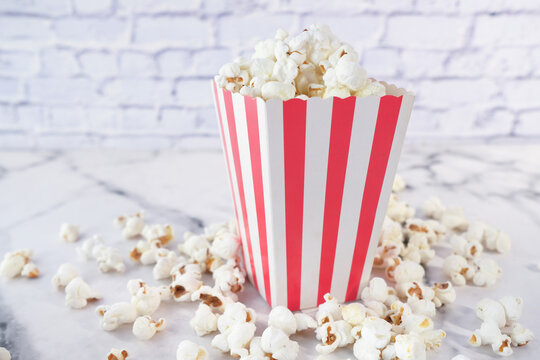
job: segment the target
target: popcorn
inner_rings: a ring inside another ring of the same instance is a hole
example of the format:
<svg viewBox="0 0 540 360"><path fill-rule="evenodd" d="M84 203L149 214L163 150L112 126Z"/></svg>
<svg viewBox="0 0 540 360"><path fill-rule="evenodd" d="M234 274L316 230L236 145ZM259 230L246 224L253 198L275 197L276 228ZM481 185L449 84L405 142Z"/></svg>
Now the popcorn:
<svg viewBox="0 0 540 360"><path fill-rule="evenodd" d="M476 265L477 269L472 280L475 286L491 286L495 284L502 274L502 270L499 266L495 260L482 258L483 259L475 260L474 264Z"/></svg>
<svg viewBox="0 0 540 360"><path fill-rule="evenodd" d="M99 255L101 251L104 247L104 243L102 237L99 235L95 235L90 238L84 241L81 246L76 249L78 254L83 258L87 260L96 259Z"/></svg>
<svg viewBox="0 0 540 360"><path fill-rule="evenodd" d="M115 221L116 225L123 228L122 232L122 236L127 239L136 237L141 235L145 225L142 218L143 216L141 211L133 215L120 216Z"/></svg>
<svg viewBox="0 0 540 360"><path fill-rule="evenodd" d="M371 279L367 287L363 288L361 295L361 299L365 302L372 300L378 301L384 303L389 295L389 288L386 283L384 279L378 277L374 277L376 278Z"/></svg>
<svg viewBox="0 0 540 360"><path fill-rule="evenodd" d="M215 282L215 287L219 288L224 294L228 295L231 293L237 293L242 291L245 280L245 276L239 266L235 263L228 263L221 266L214 270L213 275Z"/></svg>
<svg viewBox="0 0 540 360"><path fill-rule="evenodd" d="M190 300L191 298L191 294L197 290L200 289L203 283L200 279L200 272L199 275L187 272L176 277L170 285L170 292L174 300L178 302Z"/></svg>
<svg viewBox="0 0 540 360"><path fill-rule="evenodd" d="M329 294L325 294L324 297L325 302L319 305L316 315L317 324L322 325L328 322L340 320L342 319L341 308L339 304L335 298Z"/></svg>
<svg viewBox="0 0 540 360"><path fill-rule="evenodd" d="M424 268L418 264L414 262L406 260L397 265L394 270L392 276L393 280L397 283L403 283L408 282L417 281L421 282L425 272Z"/></svg>
<svg viewBox="0 0 540 360"><path fill-rule="evenodd" d="M77 269L72 265L67 263L60 266L55 274L52 279L52 283L53 287L60 289L66 286L70 281L79 276Z"/></svg>
<svg viewBox="0 0 540 360"><path fill-rule="evenodd" d="M233 303L232 299L223 295L219 289L212 288L208 286L204 285L197 290L191 294L191 300L194 301L201 300L203 303L220 312L224 312L226 305Z"/></svg>
<svg viewBox="0 0 540 360"><path fill-rule="evenodd" d="M505 296L498 301L503 306L506 320L506 324L510 325L519 321L522 315L523 303L522 299L518 297L509 296Z"/></svg>
<svg viewBox="0 0 540 360"><path fill-rule="evenodd" d="M197 263L203 263L207 260L209 252L210 244L205 236L188 234L183 244L179 244L178 247L179 251L187 255Z"/></svg>
<svg viewBox="0 0 540 360"><path fill-rule="evenodd" d="M445 210L445 208L442 204L440 199L436 197L431 197L424 201L424 202L421 207L423 213L426 217L438 220L440 220Z"/></svg>
<svg viewBox="0 0 540 360"><path fill-rule="evenodd" d="M139 315L152 315L159 307L161 303L161 293L159 288L147 286L147 284L141 280L135 279L137 280L130 280L127 285L128 289L132 296L131 303L135 306L136 310Z"/></svg>
<svg viewBox="0 0 540 360"><path fill-rule="evenodd" d="M381 355L381 351L370 342L367 339L360 338L354 343L353 352L355 357L360 360L379 360Z"/></svg>
<svg viewBox="0 0 540 360"><path fill-rule="evenodd" d="M9 351L5 348L4 347L0 347L0 360L11 360L11 355Z"/></svg>
<svg viewBox="0 0 540 360"><path fill-rule="evenodd" d="M400 192L404 190L406 186L406 184L403 178L400 174L396 174L394 178L393 184L392 187L392 192L396 193Z"/></svg>
<svg viewBox="0 0 540 360"><path fill-rule="evenodd" d="M275 98L286 100L293 98L322 97L338 96L343 97L353 96L385 95L386 91L384 85L373 80L367 79L366 72L358 65L358 55L351 46L336 39L327 26L313 25L296 36L290 37L283 30L278 30L275 38L258 42L251 60L240 58L231 63L223 65L215 79L217 85L230 91L239 92L244 95L253 96L260 96L265 99Z"/></svg>
<svg viewBox="0 0 540 360"><path fill-rule="evenodd" d="M483 237L486 248L490 250L496 251L500 253L506 253L510 250L511 246L511 242L507 234L490 226L487 226L484 231L484 237Z"/></svg>
<svg viewBox="0 0 540 360"><path fill-rule="evenodd" d="M31 250L27 249L23 249L10 253L6 253L3 260L0 264L0 276L7 278L13 278L20 275L27 264L30 263L33 254Z"/></svg>
<svg viewBox="0 0 540 360"><path fill-rule="evenodd" d="M171 241L174 237L174 233L171 225L167 224L163 225L159 224L152 224L150 225L145 225L141 231L141 235L149 242L156 240L162 245L165 245Z"/></svg>
<svg viewBox="0 0 540 360"><path fill-rule="evenodd" d="M157 240L152 240L149 242L143 240L139 240L134 248L130 252L130 256L134 261L139 262L144 265L150 265L156 263L157 251L162 247L161 241Z"/></svg>
<svg viewBox="0 0 540 360"><path fill-rule="evenodd" d="M256 329L255 324L256 316L253 310L245 307L242 303L231 303L226 306L223 315L220 316L217 322L217 326L220 334L216 335L212 341L212 345L224 352L230 351L231 355L240 357L248 355L247 347L254 335Z"/></svg>
<svg viewBox="0 0 540 360"><path fill-rule="evenodd" d="M506 319L505 312L503 305L499 302L488 298L484 298L477 303L476 308L476 314L478 318L484 321L493 320L497 324L498 328L504 327L506 323Z"/></svg>
<svg viewBox="0 0 540 360"><path fill-rule="evenodd" d="M26 264L25 264L21 272L21 276L27 277L30 278L37 278L39 275L39 271L37 267L34 263L30 262Z"/></svg>
<svg viewBox="0 0 540 360"><path fill-rule="evenodd" d="M176 356L177 360L203 360L207 359L208 355L207 350L202 346L200 346L188 340L183 340L178 346Z"/></svg>
<svg viewBox="0 0 540 360"><path fill-rule="evenodd" d="M469 221L465 218L463 209L459 207L449 207L451 208L446 208L443 212L441 216L440 221L447 229L455 231L466 231L469 225Z"/></svg>
<svg viewBox="0 0 540 360"><path fill-rule="evenodd" d="M414 216L415 214L415 209L410 207L408 203L399 201L395 194L391 194L387 209L386 215L391 219L399 223L401 223Z"/></svg>
<svg viewBox="0 0 540 360"><path fill-rule="evenodd" d="M454 253L462 256L468 259L473 259L479 257L483 251L483 247L481 243L477 241L469 241L465 238L461 236L456 235L451 238L450 242L452 249Z"/></svg>
<svg viewBox="0 0 540 360"><path fill-rule="evenodd" d="M434 292L434 297L433 301L436 307L439 307L448 304L453 303L456 299L456 293L454 288L451 282L439 283L435 282L432 288Z"/></svg>
<svg viewBox="0 0 540 360"><path fill-rule="evenodd" d="M200 303L194 317L190 320L190 325L198 336L203 336L211 333L217 330L217 321L219 317L219 314L214 314L209 306L203 303Z"/></svg>
<svg viewBox="0 0 540 360"><path fill-rule="evenodd" d="M96 308L96 313L101 316L100 324L104 331L111 331L117 329L120 325L134 322L138 316L136 307L132 304L127 302L120 302L114 304L111 306L103 305Z"/></svg>
<svg viewBox="0 0 540 360"><path fill-rule="evenodd" d="M299 346L297 342L289 339L286 333L279 329L270 326L264 330L260 339L260 348L266 356L270 356L270 358L278 360L293 360L297 358L299 353Z"/></svg>
<svg viewBox="0 0 540 360"><path fill-rule="evenodd" d="M342 315L344 320L348 322L352 326L360 326L363 322L366 317L366 313L367 309L360 303L350 303L342 306Z"/></svg>
<svg viewBox="0 0 540 360"><path fill-rule="evenodd" d="M240 244L240 239L235 235L231 233L227 232L223 232L223 233L216 235L213 240L212 244L210 248L210 252L213 256L220 257L226 260L233 259L236 257Z"/></svg>
<svg viewBox="0 0 540 360"><path fill-rule="evenodd" d="M65 288L65 305L75 309L80 309L86 306L88 302L99 300L101 298L99 294L95 291L91 289L89 285L80 277L75 277L69 282Z"/></svg>
<svg viewBox="0 0 540 360"><path fill-rule="evenodd" d="M467 281L472 279L475 275L475 269L468 264L466 259L460 255L451 255L444 259L443 270L446 275L449 276L453 284L458 286L465 285Z"/></svg>
<svg viewBox="0 0 540 360"><path fill-rule="evenodd" d="M383 225L379 243L382 245L386 245L391 244L395 246L402 245L403 240L404 240L402 228L400 223L394 221L387 216L384 217Z"/></svg>
<svg viewBox="0 0 540 360"><path fill-rule="evenodd" d="M517 323L511 325L502 329L502 333L506 335L510 336L512 345L515 346L523 346L527 344L534 339L534 335L531 330L528 329Z"/></svg>
<svg viewBox="0 0 540 360"><path fill-rule="evenodd" d="M156 255L156 263L153 269L152 273L155 280L159 280L168 278L171 274L171 270L183 260L183 258L179 258L175 253L164 248L162 248L157 250Z"/></svg>
<svg viewBox="0 0 540 360"><path fill-rule="evenodd" d="M125 360L128 356L128 352L125 350L121 350L113 348L108 354L107 356L107 360Z"/></svg>
<svg viewBox="0 0 540 360"><path fill-rule="evenodd" d="M492 344L492 350L496 353L502 356L510 356L513 352L513 351L510 345L511 343L511 339L510 337L506 335L502 335L493 343Z"/></svg>
<svg viewBox="0 0 540 360"><path fill-rule="evenodd" d="M126 268L121 252L117 249L110 247L105 246L100 248L96 257L98 268L103 273L111 271L124 272Z"/></svg>
<svg viewBox="0 0 540 360"><path fill-rule="evenodd" d="M271 310L268 316L268 326L272 326L281 330L289 336L297 332L297 324L296 319L294 315L290 310L283 306L277 306Z"/></svg>
<svg viewBox="0 0 540 360"><path fill-rule="evenodd" d="M151 338L158 332L162 331L166 325L166 321L162 318L157 321L152 320L150 316L139 316L133 324L132 333L140 340L147 340Z"/></svg>
<svg viewBox="0 0 540 360"><path fill-rule="evenodd" d="M397 357L401 360L426 360L426 348L424 342L415 334L402 334L396 336L395 345L394 344Z"/></svg>
<svg viewBox="0 0 540 360"><path fill-rule="evenodd" d="M303 330L311 329L315 329L317 326L317 321L307 314L301 313L296 313L294 315L296 323L296 332L305 331Z"/></svg>
<svg viewBox="0 0 540 360"><path fill-rule="evenodd" d="M65 223L61 225L59 236L64 242L67 242L72 243L77 241L79 237L79 231L77 226L75 225Z"/></svg>
<svg viewBox="0 0 540 360"><path fill-rule="evenodd" d="M390 341L391 337L391 331L392 325L386 321L382 319L375 317L370 317L365 320L361 328L361 334L362 338L369 342L377 348L380 349L384 348Z"/></svg>

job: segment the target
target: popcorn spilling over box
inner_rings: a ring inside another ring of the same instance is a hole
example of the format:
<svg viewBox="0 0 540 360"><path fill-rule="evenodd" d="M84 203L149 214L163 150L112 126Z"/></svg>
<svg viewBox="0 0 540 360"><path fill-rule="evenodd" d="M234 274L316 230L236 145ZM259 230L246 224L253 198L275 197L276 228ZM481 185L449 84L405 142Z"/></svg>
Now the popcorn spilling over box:
<svg viewBox="0 0 540 360"><path fill-rule="evenodd" d="M327 26L313 25L291 38L282 30L278 30L276 37L259 43L251 60L241 58L223 66L212 85L239 230L241 234L245 266L250 280L271 306L283 305L292 310L310 308L324 302L323 296L330 291L340 302L358 299L361 289L368 281L379 236L415 95L403 89L367 78L365 71L358 64L358 56L351 46L336 39Z"/></svg>

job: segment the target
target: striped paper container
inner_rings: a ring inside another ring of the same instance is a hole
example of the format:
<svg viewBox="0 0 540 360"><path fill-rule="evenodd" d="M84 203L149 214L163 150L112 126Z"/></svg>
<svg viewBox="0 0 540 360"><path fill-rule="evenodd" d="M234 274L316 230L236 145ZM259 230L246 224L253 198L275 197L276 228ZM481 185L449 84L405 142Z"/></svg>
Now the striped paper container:
<svg viewBox="0 0 540 360"><path fill-rule="evenodd" d="M219 88L213 83L214 97L239 231L241 236L245 268L250 280L270 306L284 305L293 310L312 308L323 302L323 295L329 292L340 301L350 301L358 298L362 286L368 282L379 236L415 95L391 85L386 85L388 95L381 97L318 98L282 100L253 98Z"/></svg>

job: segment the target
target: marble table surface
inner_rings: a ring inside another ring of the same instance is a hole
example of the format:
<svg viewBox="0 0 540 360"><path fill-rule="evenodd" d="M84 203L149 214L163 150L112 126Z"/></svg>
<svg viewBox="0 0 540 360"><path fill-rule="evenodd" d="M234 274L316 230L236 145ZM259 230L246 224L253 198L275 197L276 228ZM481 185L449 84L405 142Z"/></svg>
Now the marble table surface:
<svg viewBox="0 0 540 360"><path fill-rule="evenodd" d="M138 266L127 260L126 274L101 274L94 263L77 258L74 244L65 244L58 240L59 225L64 222L79 224L84 238L100 232L106 242L127 252L135 242L122 239L111 222L116 216L144 209L149 221L172 223L178 235L186 230L197 231L205 224L232 218L233 211L222 154L218 152L96 150L68 152L24 152L0 151L0 254L19 248L32 247L42 276L35 280L21 278L0 281L0 345L10 349L15 360L51 360L75 358L82 360L103 359L111 347L127 348L131 359L175 359L176 345L183 339L195 340L208 348L212 359L227 358L210 347L211 337L197 338L188 323L197 304L173 303L163 305L155 315L167 317L168 329L146 342L135 340L128 325L112 333L101 330L94 303L81 311L65 308L63 293L52 288L50 281L60 263L71 262L77 266L84 279L103 295L102 305L129 299L125 284L129 278L142 278L153 284L150 268ZM540 271L535 267L540 259L540 145L523 143L505 144L447 144L432 145L406 144L398 170L409 184L401 196L417 207L427 196L438 195L446 204L463 206L470 219L482 219L505 230L514 242L509 255L493 255L503 268L503 278L492 288L458 287L458 301L437 314L435 325L448 334L439 352L429 352L428 359L449 359L459 353L481 360L497 358L488 347L472 348L466 342L469 331L479 327L480 322L474 315L474 306L482 297L522 296L525 306L522 322L540 337ZM240 299L258 312L258 328L262 330L267 319L268 308L251 286L247 286ZM314 336L298 334L302 360L316 357ZM540 340L514 350L514 359L536 359L540 351ZM427 270L428 281L443 280L440 256L430 263ZM351 349L335 352L329 359L353 358ZM437 253L443 257L450 252L447 248L439 248Z"/></svg>

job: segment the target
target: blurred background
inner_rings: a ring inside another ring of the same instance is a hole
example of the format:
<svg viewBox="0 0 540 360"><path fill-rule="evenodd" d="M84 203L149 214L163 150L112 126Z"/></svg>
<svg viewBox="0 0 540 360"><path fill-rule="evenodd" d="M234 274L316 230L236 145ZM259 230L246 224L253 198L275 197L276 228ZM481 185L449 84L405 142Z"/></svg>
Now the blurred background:
<svg viewBox="0 0 540 360"><path fill-rule="evenodd" d="M186 0L0 0L0 148L68 148L91 147L154 148L219 148L218 129L208 82L222 65L238 55L249 54L256 40L272 37L279 26L294 34L313 22L327 23L339 37L356 47L369 76L396 83L417 93L417 101L411 120L407 141L439 141L443 139L540 139L540 1L532 0Z"/></svg>

